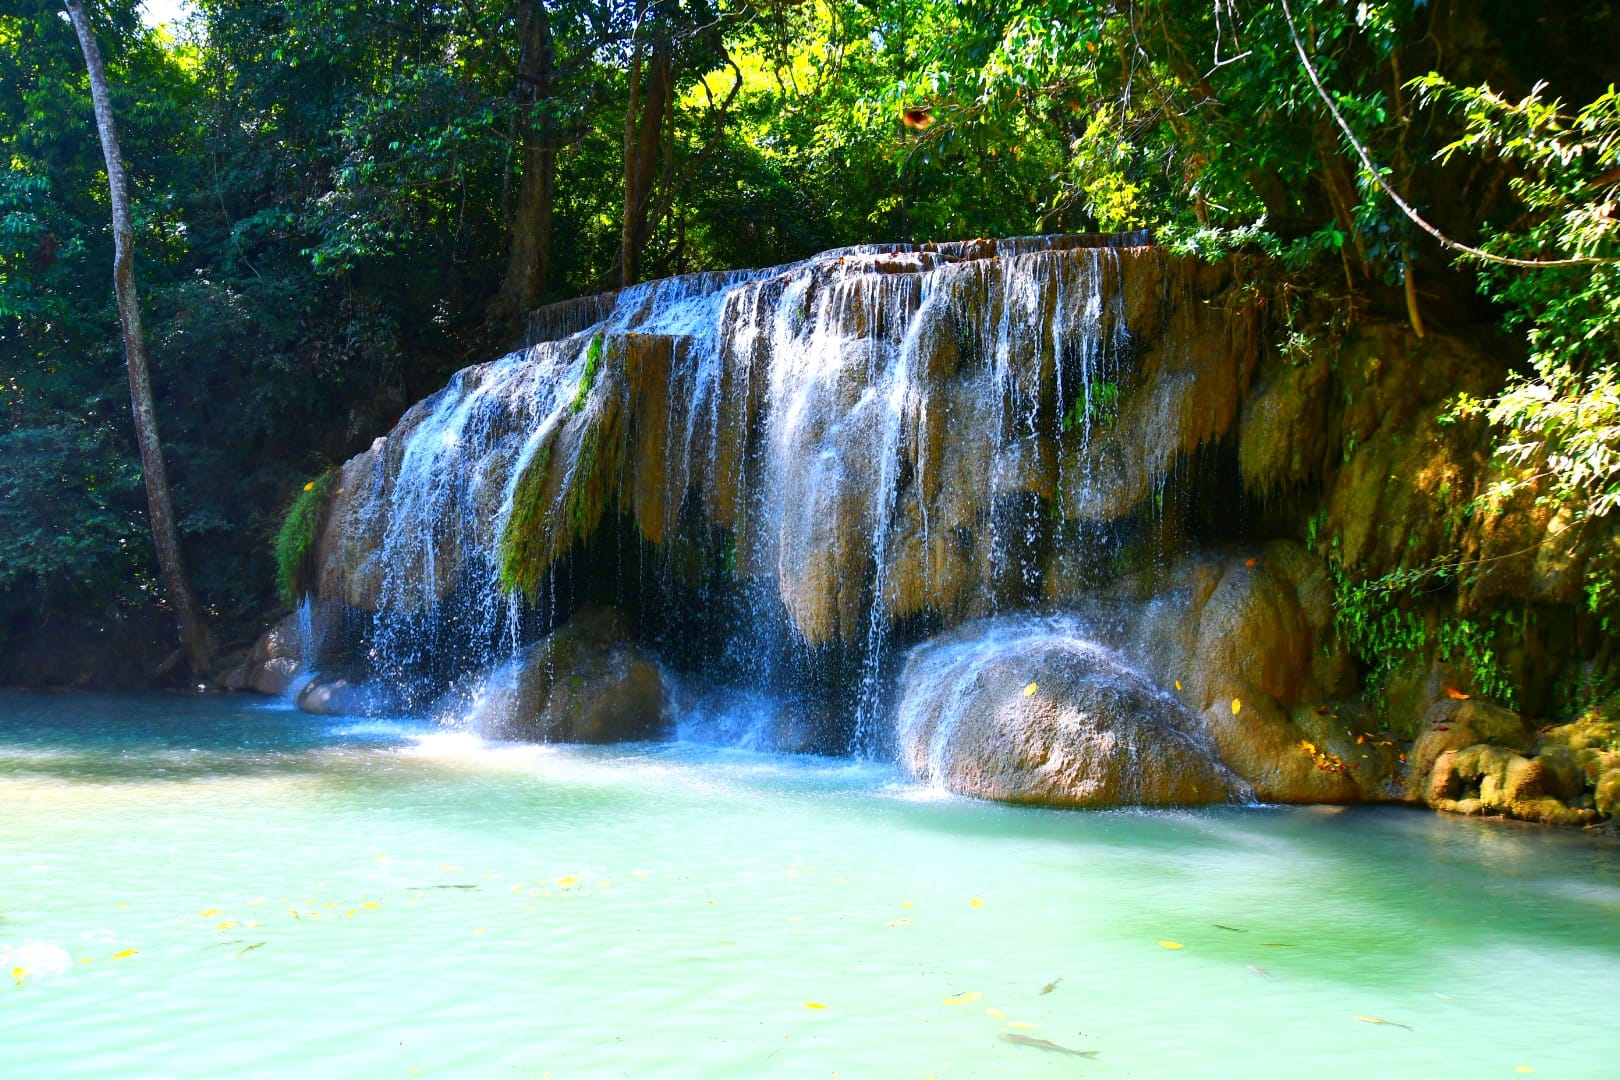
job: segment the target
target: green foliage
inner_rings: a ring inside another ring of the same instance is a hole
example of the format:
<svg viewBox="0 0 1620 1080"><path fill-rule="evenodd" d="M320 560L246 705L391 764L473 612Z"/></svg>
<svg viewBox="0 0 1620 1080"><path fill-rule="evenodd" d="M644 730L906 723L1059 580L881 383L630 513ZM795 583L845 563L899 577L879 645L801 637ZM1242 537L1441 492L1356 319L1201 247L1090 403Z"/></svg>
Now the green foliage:
<svg viewBox="0 0 1620 1080"><path fill-rule="evenodd" d="M289 605L297 604L309 587L314 549L325 521L338 472L331 470L305 484L288 507L274 541L273 548L277 590L283 602Z"/></svg>
<svg viewBox="0 0 1620 1080"><path fill-rule="evenodd" d="M1504 307L1507 325L1524 329L1530 348L1530 371L1515 376L1501 395L1485 400L1459 395L1451 413L1456 419L1485 414L1498 432L1495 454L1503 475L1490 495L1500 503L1523 491L1564 511L1593 560L1587 571L1586 591L1590 609L1607 617L1615 590L1616 567L1597 542L1602 532L1590 526L1611 516L1620 504L1620 220L1613 209L1620 198L1620 98L1613 86L1573 113L1540 86L1516 102L1485 87L1456 87L1434 74L1415 82L1423 94L1463 113L1466 132L1442 152L1497 158L1515 169L1510 184L1527 212L1510 227L1491 231L1482 247L1490 253L1524 259L1589 260L1576 265L1525 268L1480 260L1480 289Z"/></svg>
<svg viewBox="0 0 1620 1080"><path fill-rule="evenodd" d="M1328 566L1335 588L1335 625L1342 639L1366 670L1366 685L1369 695L1379 696L1392 675L1409 664L1429 660L1463 663L1471 674L1474 691L1513 707L1516 691L1509 672L1502 664L1495 647L1500 634L1513 631L1509 618L1499 611L1478 619L1445 613L1435 590L1447 582L1446 571L1399 571L1369 580L1353 581L1336 556L1329 557Z"/></svg>

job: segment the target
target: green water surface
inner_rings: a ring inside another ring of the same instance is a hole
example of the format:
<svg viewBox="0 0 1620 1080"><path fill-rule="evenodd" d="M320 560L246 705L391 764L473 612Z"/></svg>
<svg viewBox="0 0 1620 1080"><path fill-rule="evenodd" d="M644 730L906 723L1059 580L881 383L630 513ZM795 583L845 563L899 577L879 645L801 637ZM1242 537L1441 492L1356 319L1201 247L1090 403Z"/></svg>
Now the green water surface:
<svg viewBox="0 0 1620 1080"><path fill-rule="evenodd" d="M748 753L682 742L603 748L508 746L407 722L325 720L240 698L0 695L0 1077L239 1077L254 1076L849 1077L1592 1077L1620 1075L1613 1005L1620 982L1620 846L1582 833L1460 820L1400 809L1235 808L1192 812L1061 813L940 797L878 764Z"/></svg>

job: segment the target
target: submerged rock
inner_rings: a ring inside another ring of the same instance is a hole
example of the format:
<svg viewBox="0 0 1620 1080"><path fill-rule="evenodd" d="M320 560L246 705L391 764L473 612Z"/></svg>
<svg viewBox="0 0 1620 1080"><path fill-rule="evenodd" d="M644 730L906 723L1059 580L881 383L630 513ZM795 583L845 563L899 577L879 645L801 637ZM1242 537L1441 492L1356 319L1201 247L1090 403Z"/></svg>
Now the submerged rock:
<svg viewBox="0 0 1620 1080"><path fill-rule="evenodd" d="M1117 654L1084 637L1072 621L1023 619L981 621L919 647L910 654L902 680L898 722L899 760L918 777L960 793L1004 801L1075 807L1190 805L1233 801L1244 794L1244 784L1222 765L1197 718L1131 667Z"/></svg>
<svg viewBox="0 0 1620 1080"><path fill-rule="evenodd" d="M661 671L654 660L631 642L629 618L617 610L590 606L578 612L570 622L518 656L493 687L475 722L484 734L496 737L547 742L609 743L654 737L666 726L666 695Z"/></svg>
<svg viewBox="0 0 1620 1080"><path fill-rule="evenodd" d="M393 688L385 684L361 681L345 677L316 677L299 692L296 702L298 708L311 714L337 716L371 716L388 714L400 710L400 700Z"/></svg>

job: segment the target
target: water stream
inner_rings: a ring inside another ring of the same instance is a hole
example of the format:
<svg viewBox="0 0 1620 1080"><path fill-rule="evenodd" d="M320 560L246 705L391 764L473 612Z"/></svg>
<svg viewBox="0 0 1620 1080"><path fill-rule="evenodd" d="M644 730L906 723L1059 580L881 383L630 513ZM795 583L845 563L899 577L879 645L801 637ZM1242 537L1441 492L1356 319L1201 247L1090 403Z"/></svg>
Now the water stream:
<svg viewBox="0 0 1620 1080"><path fill-rule="evenodd" d="M943 797L879 763L743 751L694 740L736 735L773 702L726 697L728 716L689 702L679 741L592 748L491 743L415 720L332 720L234 698L0 696L0 1072L8 1078L105 1076L962 1077L1477 1077L1605 1075L1616 1059L1610 991L1620 978L1620 851L1581 833L1483 823L1397 809L1221 808L1192 812L1061 813Z"/></svg>

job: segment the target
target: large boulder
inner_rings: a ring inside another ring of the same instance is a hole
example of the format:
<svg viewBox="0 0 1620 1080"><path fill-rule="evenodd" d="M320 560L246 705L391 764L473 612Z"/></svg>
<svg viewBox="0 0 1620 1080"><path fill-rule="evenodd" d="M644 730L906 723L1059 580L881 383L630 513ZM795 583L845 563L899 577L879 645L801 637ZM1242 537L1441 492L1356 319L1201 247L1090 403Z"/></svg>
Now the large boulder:
<svg viewBox="0 0 1620 1080"><path fill-rule="evenodd" d="M903 677L898 729L900 761L916 776L960 793L1004 801L1070 807L1104 807L1126 805L1191 805L1231 801L1244 795L1244 784L1221 764L1195 716L1133 669L1117 654L1084 637L1076 625L1067 621L1015 618L979 622L918 647L910 654Z"/></svg>
<svg viewBox="0 0 1620 1080"><path fill-rule="evenodd" d="M495 737L550 742L606 743L655 737L666 722L666 694L662 674L656 662L631 641L629 619L618 610L590 606L578 612L570 622L524 652L497 683L478 717L484 733Z"/></svg>
<svg viewBox="0 0 1620 1080"><path fill-rule="evenodd" d="M233 691L251 691L270 696L280 696L286 693L302 671L303 642L298 613L294 611L268 629L255 643L241 664L227 672L220 681L221 689Z"/></svg>

